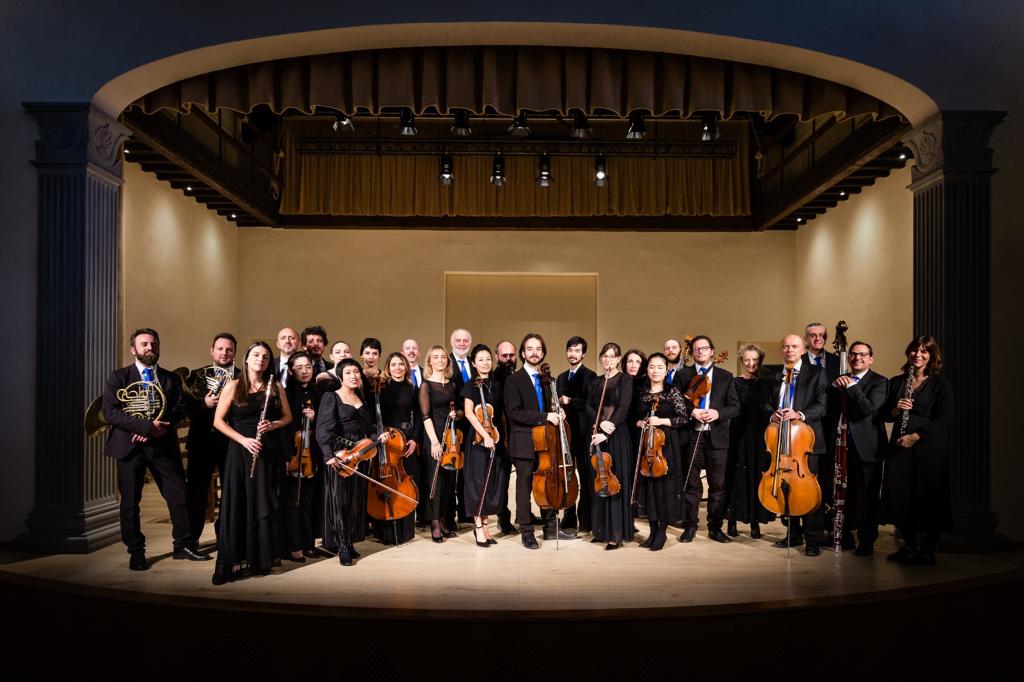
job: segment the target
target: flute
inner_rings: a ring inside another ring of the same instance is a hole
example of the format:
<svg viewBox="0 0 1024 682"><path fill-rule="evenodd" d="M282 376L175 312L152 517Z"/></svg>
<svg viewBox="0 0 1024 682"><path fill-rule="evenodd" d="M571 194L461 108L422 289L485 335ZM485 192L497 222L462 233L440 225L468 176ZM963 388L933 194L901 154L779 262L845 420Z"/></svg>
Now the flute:
<svg viewBox="0 0 1024 682"><path fill-rule="evenodd" d="M273 389L275 376L271 374L266 387L264 401L257 426L264 421L268 410L269 404ZM259 456L257 452L253 457L250 472L250 478L254 477L255 470ZM262 433L257 432L257 441L262 443Z"/></svg>

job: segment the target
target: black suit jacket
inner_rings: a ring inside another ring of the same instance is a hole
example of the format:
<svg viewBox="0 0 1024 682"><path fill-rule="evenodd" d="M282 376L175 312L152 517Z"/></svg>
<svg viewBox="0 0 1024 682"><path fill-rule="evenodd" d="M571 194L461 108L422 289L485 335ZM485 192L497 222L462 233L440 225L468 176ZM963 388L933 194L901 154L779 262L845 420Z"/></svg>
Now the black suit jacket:
<svg viewBox="0 0 1024 682"><path fill-rule="evenodd" d="M215 409L206 408L204 397L195 399L183 394L183 409L189 420L189 429L186 439L186 447L190 455L200 452L221 451L227 452L228 438L213 427L213 420ZM238 378L239 374L237 367L231 367L232 379Z"/></svg>
<svg viewBox="0 0 1024 682"><path fill-rule="evenodd" d="M720 418L711 423L711 427L707 433L711 446L717 449L725 449L729 447L731 419L739 416L741 405L734 381L734 377L729 371L715 365L711 373L712 387L709 408L717 410ZM697 366L688 366L679 369L673 379L673 383L684 395L690 382L698 373ZM687 430L692 432L700 423L692 419Z"/></svg>
<svg viewBox="0 0 1024 682"><path fill-rule="evenodd" d="M152 430L152 421L134 418L124 412L116 396L118 390L142 379L134 361L131 365L115 370L109 375L103 395L103 415L111 425L105 449L105 454L119 460L127 458L141 443L132 443L132 435L149 436ZM148 444L157 448L169 457L180 458L180 452L178 447L176 425L183 418L183 410L181 386L179 376L158 366L156 378L164 392L166 403L164 413L159 420L171 423L164 435L158 438L150 438Z"/></svg>
<svg viewBox="0 0 1024 682"><path fill-rule="evenodd" d="M804 361L801 365L801 369L796 379L796 388L793 403L793 409L804 414L805 422L813 428L815 437L813 455L826 453L827 443L822 425L822 420L826 413L826 405L827 383L825 371ZM767 418L778 409L780 391L784 378L783 370L776 373L765 381L762 397L762 413Z"/></svg>
<svg viewBox="0 0 1024 682"><path fill-rule="evenodd" d="M880 461L885 451L887 438L880 410L885 402L888 386L888 378L869 370L862 379L845 390L847 401L848 440L852 440L859 459L868 462ZM841 395L844 391L840 389L833 389Z"/></svg>
<svg viewBox="0 0 1024 682"><path fill-rule="evenodd" d="M839 375L839 357L834 353L824 350L824 365L826 373L827 384L831 384ZM801 357L804 365L812 364L809 353L805 352Z"/></svg>
<svg viewBox="0 0 1024 682"><path fill-rule="evenodd" d="M461 392L462 387L467 383L463 380L461 369L454 355L455 354L449 353L449 362L452 369L452 380L455 384L457 391ZM466 365L470 375L471 379L477 377L477 371L467 355L466 361Z"/></svg>
<svg viewBox="0 0 1024 682"><path fill-rule="evenodd" d="M509 437L508 442L510 457L520 459L532 459L535 455L533 447L532 428L544 424L550 409L540 410L538 403L533 380L524 367L511 375L505 382L504 393L505 410L509 427ZM542 387L545 407L550 406L550 390L548 384L542 382Z"/></svg>

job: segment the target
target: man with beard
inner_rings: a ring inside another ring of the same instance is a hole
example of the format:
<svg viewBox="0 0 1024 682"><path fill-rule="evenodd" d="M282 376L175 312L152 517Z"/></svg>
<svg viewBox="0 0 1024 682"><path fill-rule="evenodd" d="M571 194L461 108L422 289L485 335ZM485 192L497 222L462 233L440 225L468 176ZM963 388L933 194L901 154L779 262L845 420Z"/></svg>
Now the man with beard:
<svg viewBox="0 0 1024 682"><path fill-rule="evenodd" d="M333 363L323 358L322 356L328 340L327 334L323 327L318 325L305 327L301 333L300 339L303 348L309 356L312 363L315 377L333 367Z"/></svg>
<svg viewBox="0 0 1024 682"><path fill-rule="evenodd" d="M280 381L283 386L287 386L289 375L287 363L290 356L298 350L299 338L297 333L294 329L285 327L278 332L276 345L280 355L274 359L274 369L277 380Z"/></svg>
<svg viewBox="0 0 1024 682"><path fill-rule="evenodd" d="M682 355L682 347L679 341L675 339L669 339L664 342L663 350L667 360L667 374L664 381L666 386L672 385L676 372L681 368L679 367Z"/></svg>
<svg viewBox="0 0 1024 682"><path fill-rule="evenodd" d="M582 364L587 351L587 341L581 337L573 336L566 343L566 358L570 369L559 375L556 382L561 404L566 414L571 433L571 452L580 476L580 492L577 505L565 509L562 526L568 529L577 528L577 516L581 532L588 532L590 528L590 506L592 489L591 468L588 463L587 420L586 406L592 385L596 377L595 372Z"/></svg>
<svg viewBox="0 0 1024 682"><path fill-rule="evenodd" d="M492 374L495 384L495 391L503 395L504 385L507 380L516 370L516 346L508 340L502 340L495 347L495 352L497 356L497 364ZM511 523L511 511L508 504L508 489L502 492L501 508L497 514L499 530L505 535L518 534L518 529ZM512 465L511 459L508 455L507 443L500 444L504 456L500 457L499 464L503 470L505 480L510 480ZM507 415L503 414L494 416L502 422L500 429L502 433L508 433Z"/></svg>
<svg viewBox="0 0 1024 682"><path fill-rule="evenodd" d="M538 375L540 365L546 355L546 346L542 337L534 332L525 336L519 347L519 355L525 365L509 377L504 386L505 406L509 424L509 452L516 470L516 522L522 535L522 544L529 549L535 549L539 547L535 537L531 519L531 500L533 473L536 456L533 445L532 429L547 422L557 426L566 417L563 409L551 413L550 387ZM544 540L556 539L571 539L576 536L557 528L557 511L553 509L541 509L541 518L544 524Z"/></svg>
<svg viewBox="0 0 1024 682"><path fill-rule="evenodd" d="M419 343L414 339L410 338L403 341L402 346L402 353L408 361L410 366L409 379L412 383L414 388L418 389L423 380L423 372L422 367L418 364L420 353Z"/></svg>
<svg viewBox="0 0 1024 682"><path fill-rule="evenodd" d="M185 410L190 420L186 443L188 454L187 489L190 535L198 544L204 528L208 495L214 469L223 474L225 458L229 440L213 427L213 417L220 398L220 391L226 382L237 377L237 370L234 366L237 343L235 338L231 333L221 332L214 337L210 352L213 363L211 367L196 370L194 374L210 369L222 370L226 373L219 387L214 390L207 390L202 397L185 396ZM207 385L204 377L200 375L195 382L205 389ZM219 531L219 524L215 524L215 531Z"/></svg>
<svg viewBox="0 0 1024 682"><path fill-rule="evenodd" d="M129 569L138 571L147 570L149 565L145 555L145 537L142 533L139 506L147 469L151 473L167 505L172 524L173 558L203 561L210 558L198 553L189 529L185 475L177 442L176 424L182 417L180 378L173 373L157 366L160 348L158 332L149 328L141 328L132 333L130 351L135 359L133 363L110 374L102 398L104 417L111 426L104 453L116 460L120 505L120 520L122 539L130 555ZM163 414L156 418L140 417L125 410L133 405L118 393L136 383L129 391L142 396L148 391L156 391L156 386L141 385L136 382L147 382L158 385L163 395Z"/></svg>

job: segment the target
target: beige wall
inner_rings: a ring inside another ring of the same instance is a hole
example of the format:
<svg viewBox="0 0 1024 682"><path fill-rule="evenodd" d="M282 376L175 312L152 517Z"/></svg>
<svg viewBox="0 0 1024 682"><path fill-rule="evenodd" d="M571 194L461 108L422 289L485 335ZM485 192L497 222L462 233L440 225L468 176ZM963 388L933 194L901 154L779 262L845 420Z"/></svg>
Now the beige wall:
<svg viewBox="0 0 1024 682"><path fill-rule="evenodd" d="M237 266L238 232L232 224L139 168L137 164L125 163L125 173L122 257L123 327L126 337L137 327L152 327L160 333L162 346L161 366L170 369L183 365L195 367L210 363L208 352L213 335L221 331L234 331L238 327ZM123 351L125 362L129 357L126 339Z"/></svg>
<svg viewBox="0 0 1024 682"><path fill-rule="evenodd" d="M801 331L806 323L817 320L827 325L831 344L836 322L844 319L849 326L848 342L860 339L870 342L875 350L874 369L888 376L896 374L903 362L902 352L913 334L912 228L913 220L912 194L906 188L911 181L908 167L892 174L798 230L795 242L796 280L800 294L795 304L794 328Z"/></svg>
<svg viewBox="0 0 1024 682"><path fill-rule="evenodd" d="M331 339L343 338L355 347L365 335L381 338L386 352L411 335L423 348L436 342L447 346L448 334L443 318L444 272L598 272L598 339L587 339L593 347L610 339L623 345L660 350L666 337L708 332L722 349L733 349L737 339L778 337L789 328L794 316L792 297L764 298L758 292L784 290L793 267L794 233L734 234L698 233L487 232L295 230L241 230L239 246L241 261L239 288L245 303L239 311L240 337L270 339L283 324L298 328L314 322L325 326ZM564 339L549 340L550 353L564 346ZM457 323L473 332L473 319ZM479 339L490 344L497 339Z"/></svg>

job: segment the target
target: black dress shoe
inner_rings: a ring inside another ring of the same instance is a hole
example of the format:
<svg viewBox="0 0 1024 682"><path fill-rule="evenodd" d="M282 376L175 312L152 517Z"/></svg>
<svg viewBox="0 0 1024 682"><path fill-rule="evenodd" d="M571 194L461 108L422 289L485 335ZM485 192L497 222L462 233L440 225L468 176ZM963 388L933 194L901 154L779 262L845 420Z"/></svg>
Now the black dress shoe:
<svg viewBox="0 0 1024 682"><path fill-rule="evenodd" d="M855 548L854 554L855 556L864 557L870 556L874 554L873 546L866 546L862 545Z"/></svg>
<svg viewBox="0 0 1024 682"><path fill-rule="evenodd" d="M605 549L607 551L615 550L622 547L622 543L620 542L616 543L610 542L606 544Z"/></svg>
<svg viewBox="0 0 1024 682"><path fill-rule="evenodd" d="M175 560L206 561L211 560L210 556L205 554L201 554L188 547L183 547L173 551L172 558Z"/></svg>
<svg viewBox="0 0 1024 682"><path fill-rule="evenodd" d="M442 536L433 536L432 534L431 538L434 543L438 543L439 544L444 542L445 538Z"/></svg>
<svg viewBox="0 0 1024 682"><path fill-rule="evenodd" d="M577 538L575 531L570 532L560 529L557 532L557 540L572 540ZM552 530L550 531L545 529L543 536L544 540L556 540L556 532Z"/></svg>
<svg viewBox="0 0 1024 682"><path fill-rule="evenodd" d="M498 528L501 533L505 535L509 535L518 534L520 531L515 526L508 522L501 521L498 525Z"/></svg>
<svg viewBox="0 0 1024 682"><path fill-rule="evenodd" d="M144 551L139 551L130 553L129 569L133 571L143 571L148 570L149 564L146 558Z"/></svg>
<svg viewBox="0 0 1024 682"><path fill-rule="evenodd" d="M521 538L523 546L529 549L539 549L539 545L536 540L535 536L532 532L528 533L524 532Z"/></svg>
<svg viewBox="0 0 1024 682"><path fill-rule="evenodd" d="M715 529L709 529L708 536L711 540L721 543L730 543L731 539L719 528Z"/></svg>
<svg viewBox="0 0 1024 682"><path fill-rule="evenodd" d="M536 516L531 513L530 517L531 519L531 525L542 525L545 523L544 520Z"/></svg>
<svg viewBox="0 0 1024 682"><path fill-rule="evenodd" d="M821 552L819 547L814 544L808 544L805 546L804 553L805 556L819 556Z"/></svg>
<svg viewBox="0 0 1024 682"><path fill-rule="evenodd" d="M441 534L442 532L442 537L447 538L452 538L457 537L457 533L453 531L446 529L442 529Z"/></svg>
<svg viewBox="0 0 1024 682"><path fill-rule="evenodd" d="M772 544L773 547L778 548L798 547L804 544L803 537L796 537L791 539L784 538Z"/></svg>
<svg viewBox="0 0 1024 682"><path fill-rule="evenodd" d="M305 563L306 559L305 555L297 558L290 555L286 555L286 560L296 563Z"/></svg>
<svg viewBox="0 0 1024 682"><path fill-rule="evenodd" d="M696 535L696 527L686 527L683 532L679 537L679 541L684 543L688 543L692 542Z"/></svg>

